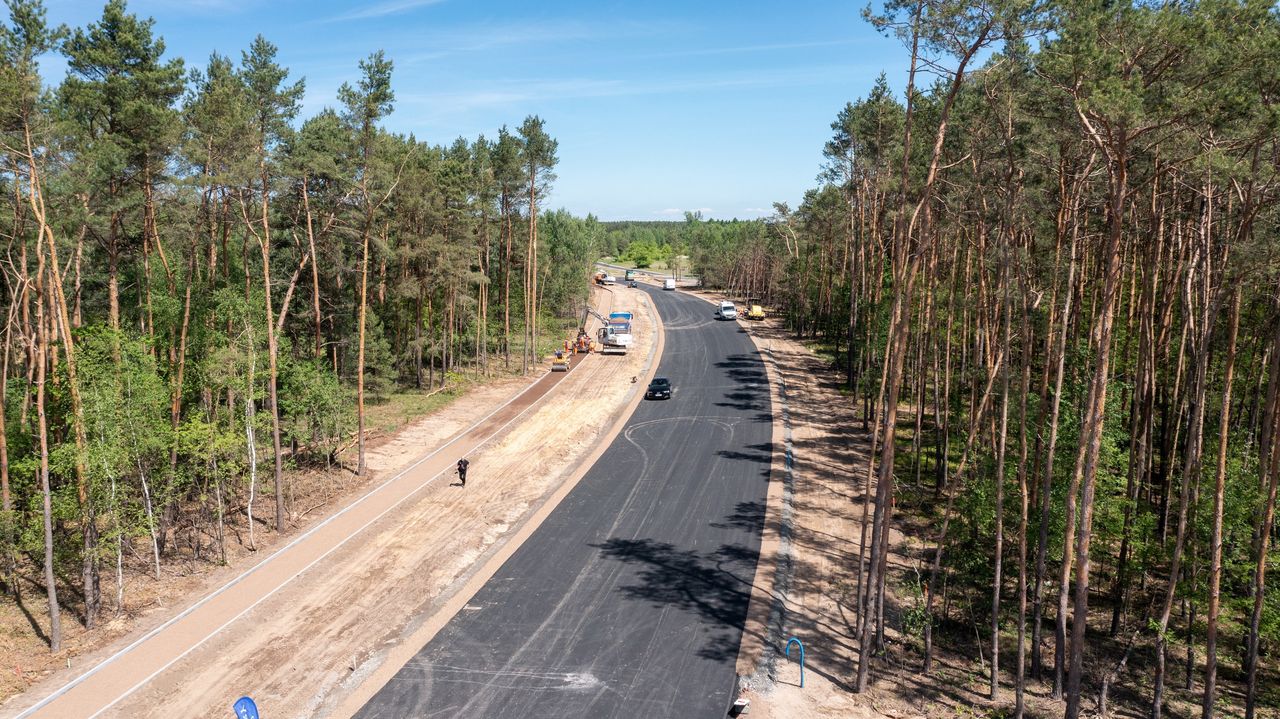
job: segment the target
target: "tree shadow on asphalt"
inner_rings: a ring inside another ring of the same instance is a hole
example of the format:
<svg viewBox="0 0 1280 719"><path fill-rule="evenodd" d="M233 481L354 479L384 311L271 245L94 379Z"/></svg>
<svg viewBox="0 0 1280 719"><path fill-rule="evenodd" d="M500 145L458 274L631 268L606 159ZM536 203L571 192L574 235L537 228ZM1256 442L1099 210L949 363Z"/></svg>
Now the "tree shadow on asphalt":
<svg viewBox="0 0 1280 719"><path fill-rule="evenodd" d="M725 459L748 461L764 465L767 473L773 458L773 442L765 442L745 446L741 449L751 451L731 450L717 450L716 455Z"/></svg>
<svg viewBox="0 0 1280 719"><path fill-rule="evenodd" d="M678 549L669 543L645 539L614 538L595 546L607 557L639 567L638 582L618 588L626 597L650 603L655 606L696 613L708 631L706 643L698 652L699 657L724 664L733 664L737 660L742 634L749 634L763 641L771 641L745 625L759 551L737 543L723 544L710 553ZM808 659L807 668L848 691L847 678L840 669L839 655L851 651L847 641L848 627L839 627L791 616L787 621L788 634L798 634L805 640ZM718 528L736 528L758 534L765 526L764 505L758 502L742 502L723 520L712 525ZM798 582L814 582L822 570L793 558L793 571ZM772 637L780 655L786 636Z"/></svg>
<svg viewBox="0 0 1280 719"><path fill-rule="evenodd" d="M745 623L758 552L742 545L727 544L710 553L678 549L669 543L645 539L612 538L596 546L607 557L639 567L639 582L618 588L626 597L648 602L652 605L696 613L709 631L705 645L697 652L700 657L721 663L734 663L737 657L742 629Z"/></svg>
<svg viewBox="0 0 1280 719"><path fill-rule="evenodd" d="M721 521L712 523L711 526L720 529L738 529L758 535L762 533L765 525L765 513L766 509L764 503L755 501L738 502L733 513Z"/></svg>
<svg viewBox="0 0 1280 719"><path fill-rule="evenodd" d="M739 382L750 382L763 383L767 381L763 360L757 354L753 354L739 354L729 355L725 360L715 363L714 366L725 370L727 375Z"/></svg>
<svg viewBox="0 0 1280 719"><path fill-rule="evenodd" d="M726 401L713 403L718 407L726 407L744 411L757 411L768 410L770 406L767 391L763 389L755 391L742 390L726 393L722 396Z"/></svg>

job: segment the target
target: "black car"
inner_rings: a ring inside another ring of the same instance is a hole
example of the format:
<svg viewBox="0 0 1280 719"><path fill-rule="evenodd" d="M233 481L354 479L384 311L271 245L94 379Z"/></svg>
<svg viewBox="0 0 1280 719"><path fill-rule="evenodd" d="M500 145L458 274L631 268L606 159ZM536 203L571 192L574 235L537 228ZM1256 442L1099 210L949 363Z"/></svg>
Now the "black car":
<svg viewBox="0 0 1280 719"><path fill-rule="evenodd" d="M671 383L669 379L664 377L657 377L652 380L647 389L645 396L646 399L670 399L672 391Z"/></svg>

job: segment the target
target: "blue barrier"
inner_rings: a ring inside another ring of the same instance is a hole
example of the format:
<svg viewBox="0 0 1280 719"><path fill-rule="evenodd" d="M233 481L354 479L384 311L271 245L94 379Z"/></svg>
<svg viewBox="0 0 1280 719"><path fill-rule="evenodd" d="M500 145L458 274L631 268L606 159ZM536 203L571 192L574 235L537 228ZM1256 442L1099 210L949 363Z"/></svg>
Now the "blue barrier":
<svg viewBox="0 0 1280 719"><path fill-rule="evenodd" d="M250 697L245 696L237 700L233 706L237 719L259 719L259 714L255 703Z"/></svg>
<svg viewBox="0 0 1280 719"><path fill-rule="evenodd" d="M790 648L793 642L799 647L800 683L800 687L804 688L804 648L802 642L797 638L793 637L788 640L785 651L785 656L790 657Z"/></svg>

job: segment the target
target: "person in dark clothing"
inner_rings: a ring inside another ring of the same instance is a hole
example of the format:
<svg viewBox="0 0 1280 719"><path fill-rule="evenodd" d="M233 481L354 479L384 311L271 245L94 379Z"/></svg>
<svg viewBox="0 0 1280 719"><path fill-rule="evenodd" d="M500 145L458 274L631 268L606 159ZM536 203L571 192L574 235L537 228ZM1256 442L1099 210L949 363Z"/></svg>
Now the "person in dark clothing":
<svg viewBox="0 0 1280 719"><path fill-rule="evenodd" d="M465 458L461 458L457 464L457 471L460 481L460 486L465 486L467 472L469 465L469 461Z"/></svg>

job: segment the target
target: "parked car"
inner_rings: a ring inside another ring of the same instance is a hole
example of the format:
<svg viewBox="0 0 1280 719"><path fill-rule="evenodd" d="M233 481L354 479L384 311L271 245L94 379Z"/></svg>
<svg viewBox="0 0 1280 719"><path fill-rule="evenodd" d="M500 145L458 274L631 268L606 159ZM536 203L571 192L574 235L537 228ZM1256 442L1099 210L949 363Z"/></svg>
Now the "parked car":
<svg viewBox="0 0 1280 719"><path fill-rule="evenodd" d="M718 319L729 320L737 320L737 309L733 302L729 301L722 301L719 306L716 315Z"/></svg>
<svg viewBox="0 0 1280 719"><path fill-rule="evenodd" d="M676 283L673 278L669 278L664 281L663 289L666 290L672 290L672 291L676 289Z"/></svg>
<svg viewBox="0 0 1280 719"><path fill-rule="evenodd" d="M747 318L753 320L765 320L765 313L763 309L760 305L751 305L750 309L747 314Z"/></svg>
<svg viewBox="0 0 1280 719"><path fill-rule="evenodd" d="M670 380L664 377L655 377L649 384L645 394L645 399L670 399L672 394L672 386Z"/></svg>

